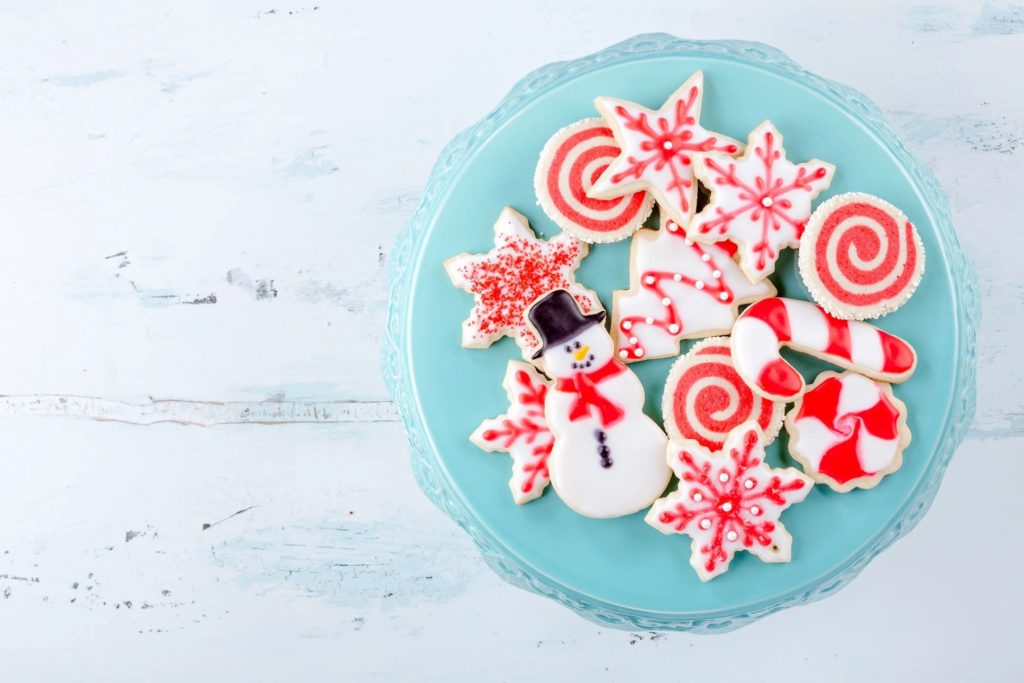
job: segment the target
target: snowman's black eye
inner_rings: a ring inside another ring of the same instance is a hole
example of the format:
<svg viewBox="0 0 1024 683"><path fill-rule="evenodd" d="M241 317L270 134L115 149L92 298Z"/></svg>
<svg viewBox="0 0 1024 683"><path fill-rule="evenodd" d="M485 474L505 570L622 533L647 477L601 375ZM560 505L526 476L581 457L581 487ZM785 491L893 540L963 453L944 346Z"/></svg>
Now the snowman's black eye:
<svg viewBox="0 0 1024 683"><path fill-rule="evenodd" d="M572 351L572 347L569 345L568 344L565 348L565 350L567 353L571 353Z"/></svg>
<svg viewBox="0 0 1024 683"><path fill-rule="evenodd" d="M578 341L576 341L575 344L575 348L577 349L581 348L581 343Z"/></svg>

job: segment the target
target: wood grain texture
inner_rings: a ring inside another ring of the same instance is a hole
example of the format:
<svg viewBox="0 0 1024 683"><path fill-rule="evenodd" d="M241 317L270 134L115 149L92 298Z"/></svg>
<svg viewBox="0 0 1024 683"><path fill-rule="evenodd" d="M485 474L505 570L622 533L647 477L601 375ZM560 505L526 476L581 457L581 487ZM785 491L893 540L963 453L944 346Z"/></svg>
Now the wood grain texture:
<svg viewBox="0 0 1024 683"><path fill-rule="evenodd" d="M484 2L457 9L393 3L182 2L157 7L140 3L23 3L5 8L0 28L0 302L6 314L0 383L0 662L10 680L510 680L526 678L609 681L664 677L730 677L757 662L796 680L1018 680L1024 671L1024 655L1014 642L1024 597L1016 569L1024 559L1017 522L1024 512L1015 484L1023 475L1024 426L1020 254L1024 241L1013 206L1024 172L1024 6L999 2L859 3L654 2L622 12L609 2ZM483 566L469 540L419 494L408 470L406 444L378 370L389 244L417 203L430 168L446 140L487 112L520 76L543 63L588 53L636 33L656 29L695 39L728 37L772 43L812 70L865 91L888 113L907 146L935 171L950 196L961 239L979 272L984 298L977 421L927 519L836 597L716 638L607 631L540 598L506 587Z"/></svg>

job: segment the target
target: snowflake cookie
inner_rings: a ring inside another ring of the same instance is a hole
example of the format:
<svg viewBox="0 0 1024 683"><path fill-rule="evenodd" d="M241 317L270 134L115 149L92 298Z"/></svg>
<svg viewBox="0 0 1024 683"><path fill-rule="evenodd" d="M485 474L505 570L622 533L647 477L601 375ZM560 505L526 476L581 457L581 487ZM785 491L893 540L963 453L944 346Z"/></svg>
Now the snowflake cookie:
<svg viewBox="0 0 1024 683"><path fill-rule="evenodd" d="M737 551L747 550L766 562L788 562L791 558L792 538L779 520L781 513L792 504L802 501L813 488L813 480L793 468L770 468L764 462L764 437L758 425L751 420L730 433L721 455L712 455L697 442L689 440L671 441L668 448L669 463L679 480L678 489L656 501L645 517L646 522L665 534L686 534L692 537L690 563L702 581L707 581L725 572Z"/></svg>
<svg viewBox="0 0 1024 683"><path fill-rule="evenodd" d="M786 417L786 428L789 435L789 451L815 481L826 484L835 491L844 492L857 488L873 488L886 476L898 470L902 463L902 453L912 439L907 425L906 405L894 396L890 384L875 381L856 373L827 371L820 374Z"/></svg>
<svg viewBox="0 0 1024 683"><path fill-rule="evenodd" d="M738 154L742 149L742 143L731 138L705 129L699 125L703 92L703 73L698 70L655 112L635 103L608 97L598 97L594 104L610 127L621 152L588 190L591 198L610 199L646 190L655 196L662 214L683 225L688 224L695 210L697 186L693 173L695 160L702 154L715 151L726 155Z"/></svg>
<svg viewBox="0 0 1024 683"><path fill-rule="evenodd" d="M666 219L659 230L643 229L634 234L631 251L631 289L614 292L613 298L612 330L615 334L619 357L626 362L678 355L680 340L729 333L738 315L738 307L776 294L774 286L768 281L752 284L745 277L732 257L734 245L728 242L712 245L700 245L689 239L683 229L671 219Z"/></svg>
<svg viewBox="0 0 1024 683"><path fill-rule="evenodd" d="M586 244L565 234L560 234L547 241L538 238L523 215L506 206L494 225L495 247L485 254L461 254L446 260L445 267L453 284L473 294L476 305L462 326L462 346L470 348L487 348L500 337L508 335L515 339L527 360L540 346L538 338L526 323L525 311L537 298L555 289L566 289L586 313L604 310L595 292L575 283L574 272L589 250Z"/></svg>
<svg viewBox="0 0 1024 683"><path fill-rule="evenodd" d="M540 373L530 365L521 361L509 360L503 385L507 393L510 405L508 412L494 418L484 420L470 436L470 441L485 451L509 453L513 461L513 472L509 484L513 498L517 504L524 504L538 498L549 483L549 478L547 461L552 449L554 439L547 425L544 412L548 383Z"/></svg>
<svg viewBox="0 0 1024 683"><path fill-rule="evenodd" d="M739 244L740 266L750 282L758 282L774 272L776 261L782 248L797 247L806 224L811 214L811 201L822 191L829 187L835 170L833 165L816 159L800 164L794 164L787 159L782 136L770 121L764 121L750 133L746 152L738 158L723 154L710 153L695 158L694 172L712 192L710 202L694 219L687 231L693 239L708 244L727 239Z"/></svg>

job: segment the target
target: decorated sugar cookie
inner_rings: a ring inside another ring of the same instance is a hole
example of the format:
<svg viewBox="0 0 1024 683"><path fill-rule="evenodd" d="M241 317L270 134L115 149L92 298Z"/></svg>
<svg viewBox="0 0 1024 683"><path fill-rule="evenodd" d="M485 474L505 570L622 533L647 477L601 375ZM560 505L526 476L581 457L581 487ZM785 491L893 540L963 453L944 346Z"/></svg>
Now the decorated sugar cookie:
<svg viewBox="0 0 1024 683"><path fill-rule="evenodd" d="M643 413L644 391L639 379L615 357L611 339L602 323L604 311L584 315L571 295L564 290L556 290L540 298L528 311L528 317L543 343L536 355L543 358L546 370L554 381L546 401L546 420L555 440L548 464L551 482L558 495L570 508L588 517L607 518L627 515L645 508L663 492L671 476L664 457L666 438L661 429Z"/></svg>
<svg viewBox="0 0 1024 683"><path fill-rule="evenodd" d="M544 410L548 384L543 376L529 364L520 361L510 360L507 366L504 384L510 403L508 412L495 418L485 419L470 437L470 441L482 449L491 452L498 451L508 453L513 461L513 473L509 483L516 504L524 504L539 497L549 482L547 463L553 444L553 437L547 426Z"/></svg>
<svg viewBox="0 0 1024 683"><path fill-rule="evenodd" d="M747 422L731 432L720 455L713 455L693 440L671 441L668 447L668 460L679 481L678 488L667 496L656 501L645 517L646 522L665 534L686 534L692 538L690 563L702 581L707 581L725 572L737 551L747 550L766 562L789 562L792 554L792 538L779 519L782 512L791 505L802 501L813 488L813 480L793 468L769 468L764 461L764 437L756 423Z"/></svg>
<svg viewBox="0 0 1024 683"><path fill-rule="evenodd" d="M541 343L528 326L524 315L528 306L542 294L559 288L567 290L579 304L584 312L601 311L602 307L596 294L575 282L574 272L587 252L587 245L565 234L560 234L547 241L537 238L525 217L507 206L494 224L495 247L486 254L462 254L445 261L445 267L454 285L473 294L475 301L474 309L462 325L462 345L471 348L486 348L505 334L514 338L528 360Z"/></svg>
<svg viewBox="0 0 1024 683"><path fill-rule="evenodd" d="M626 362L677 355L680 340L729 333L736 319L740 305L775 295L776 290L768 280L751 285L732 258L731 242L705 246L692 242L680 226L669 219L662 222L661 230L642 229L633 238L631 254L631 289L614 293L612 325L620 358Z"/></svg>
<svg viewBox="0 0 1024 683"><path fill-rule="evenodd" d="M831 198L820 205L811 217L801 240L798 263L801 277L816 302L836 318L861 320L883 316L901 307L914 292L923 275L925 260L924 248L918 233L902 211L877 197L862 193L845 193Z"/></svg>
<svg viewBox="0 0 1024 683"><path fill-rule="evenodd" d="M889 382L901 382L910 377L916 366L916 352L906 341L863 322L839 320L831 316L820 307L810 302L778 297L755 302L741 314L733 329L731 344L734 364L740 375L757 394L775 401L793 401L804 392L805 384L800 373L780 356L779 347L784 345L870 377Z"/></svg>
<svg viewBox="0 0 1024 683"><path fill-rule="evenodd" d="M592 243L612 242L626 238L641 226L652 211L654 199L649 193L641 191L610 199L597 199L588 195L595 181L621 151L606 123L601 118L592 118L577 122L557 132L544 146L536 169L534 181L539 204L550 218L566 232L581 240Z"/></svg>
<svg viewBox="0 0 1024 683"><path fill-rule="evenodd" d="M666 431L671 440L692 439L711 452L719 452L731 431L748 421L756 422L765 437L765 444L771 443L779 432L783 422L784 404L768 400L752 392L733 367L729 338L713 337L696 343L687 354L679 358L670 369L663 394L663 413Z"/></svg>
<svg viewBox="0 0 1024 683"><path fill-rule="evenodd" d="M787 159L782 136L770 121L764 121L750 133L745 154L735 159L726 154L712 153L695 157L694 172L711 191L711 201L694 219L687 231L693 239L706 243L729 239L739 244L740 266L751 282L760 281L772 273L781 249L798 246L805 225L811 214L811 201L822 191L829 187L835 170L833 165L816 159L796 165Z"/></svg>
<svg viewBox="0 0 1024 683"><path fill-rule="evenodd" d="M853 372L837 373L829 371L821 373L786 417L786 428L789 435L789 451L803 466L806 474L837 491L844 492L856 488L873 488L885 476L898 470L902 463L902 452L910 444L911 434L906 424L906 406L893 395L890 385L878 382Z"/></svg>
<svg viewBox="0 0 1024 683"><path fill-rule="evenodd" d="M700 154L715 151L730 155L739 153L742 149L742 143L729 137L704 129L699 123L703 93L703 72L697 71L655 112L635 103L608 97L598 97L594 104L612 130L621 152L595 182L589 193L591 197L608 199L646 190L655 196L663 215L685 226L694 213L697 188L693 173L693 164Z"/></svg>

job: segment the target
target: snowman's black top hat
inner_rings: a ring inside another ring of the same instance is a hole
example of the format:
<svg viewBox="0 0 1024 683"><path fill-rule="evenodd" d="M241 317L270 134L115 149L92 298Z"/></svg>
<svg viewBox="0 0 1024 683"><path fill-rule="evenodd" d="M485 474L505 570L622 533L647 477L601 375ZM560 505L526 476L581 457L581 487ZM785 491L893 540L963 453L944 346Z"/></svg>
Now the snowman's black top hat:
<svg viewBox="0 0 1024 683"><path fill-rule="evenodd" d="M539 358L547 349L561 344L575 337L586 328L602 323L606 315L603 310L592 314L582 314L577 303L569 292L563 289L554 290L535 301L527 313L528 319L541 338L542 346L534 353L533 358Z"/></svg>

